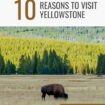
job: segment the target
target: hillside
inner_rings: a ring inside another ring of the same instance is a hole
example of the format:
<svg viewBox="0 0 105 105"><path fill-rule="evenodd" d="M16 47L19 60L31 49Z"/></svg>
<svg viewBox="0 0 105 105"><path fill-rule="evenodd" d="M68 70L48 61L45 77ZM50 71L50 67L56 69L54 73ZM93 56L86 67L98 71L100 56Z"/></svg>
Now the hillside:
<svg viewBox="0 0 105 105"><path fill-rule="evenodd" d="M13 73L26 74L71 74L101 74L99 73L105 74L105 68L104 70L105 64L105 35L105 29L100 27L100 28L96 27L92 28L80 27L81 28L76 27L72 27L72 28L68 27L62 28L64 27L55 27L57 28L52 27L48 28L48 27L34 27L29 28L24 27L16 28L18 27L10 28L2 28L4 27L0 28L0 74L9 74Z"/></svg>
<svg viewBox="0 0 105 105"><path fill-rule="evenodd" d="M1 29L0 27L0 35L10 36L23 37L30 37L34 38L32 37L43 38L48 38L53 39L64 40L72 42L78 42L93 43L105 43L105 27L29 27L31 28L27 27L16 27L6 28L2 27Z"/></svg>

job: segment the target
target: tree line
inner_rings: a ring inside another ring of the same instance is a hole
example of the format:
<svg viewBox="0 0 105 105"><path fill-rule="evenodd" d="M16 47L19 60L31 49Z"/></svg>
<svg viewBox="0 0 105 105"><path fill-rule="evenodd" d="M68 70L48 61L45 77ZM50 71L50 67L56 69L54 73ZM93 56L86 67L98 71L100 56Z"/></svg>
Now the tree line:
<svg viewBox="0 0 105 105"><path fill-rule="evenodd" d="M35 53L31 59L30 56L22 55L21 56L19 60L19 66L16 70L16 65L14 64L10 61L8 60L5 64L4 58L0 53L0 74L3 75L17 74L21 74L25 75L25 74L29 75L38 74L73 74L73 68L71 67L67 58L67 57L66 53L63 59L59 56L56 54L55 50L50 50L49 52L46 50L44 50L42 59L41 57L36 50Z"/></svg>
<svg viewBox="0 0 105 105"><path fill-rule="evenodd" d="M17 74L28 75L32 75L39 74L37 75L44 74L48 74L52 75L55 74L59 75L70 74L78 74L78 72L73 72L76 71L76 69L74 70L72 66L70 64L70 60L69 62L67 54L65 54L63 59L59 56L57 55L55 50L49 50L51 51L44 50L42 58L41 57L37 51L35 51L35 53L32 57L32 59L30 56L22 55L21 56L19 60L19 67L17 68L15 67L17 66L10 61L9 60L5 63L4 57L3 57L1 53L0 54L0 75L8 75ZM87 67L83 69L82 73L80 73L84 75L89 74L98 74L100 75L105 74L105 54L101 54L98 56L98 60L97 65L95 72L93 69L89 68L89 65L87 65Z"/></svg>

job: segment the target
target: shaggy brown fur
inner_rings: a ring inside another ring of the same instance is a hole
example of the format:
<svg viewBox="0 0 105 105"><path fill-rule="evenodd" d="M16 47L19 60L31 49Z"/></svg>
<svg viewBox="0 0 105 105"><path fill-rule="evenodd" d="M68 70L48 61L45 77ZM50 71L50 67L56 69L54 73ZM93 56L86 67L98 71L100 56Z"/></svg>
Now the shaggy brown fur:
<svg viewBox="0 0 105 105"><path fill-rule="evenodd" d="M67 99L68 98L68 94L65 93L64 88L61 84L48 84L50 85L43 86L41 89L42 95L42 99L44 99L45 101L46 94L50 96L50 95L54 95L54 98L63 98Z"/></svg>

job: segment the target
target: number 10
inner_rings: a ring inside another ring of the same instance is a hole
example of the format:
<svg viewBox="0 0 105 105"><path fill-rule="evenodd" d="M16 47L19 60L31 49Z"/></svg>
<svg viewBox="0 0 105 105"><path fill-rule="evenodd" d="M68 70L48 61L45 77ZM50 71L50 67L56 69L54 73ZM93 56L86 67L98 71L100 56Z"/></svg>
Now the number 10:
<svg viewBox="0 0 105 105"><path fill-rule="evenodd" d="M35 17L35 1L33 0L26 0L25 7L25 15L28 20L33 20ZM18 20L21 20L21 0L17 0L16 2L15 0L15 4L18 4ZM29 16L29 11L30 13L29 8L29 3L32 3L32 16Z"/></svg>

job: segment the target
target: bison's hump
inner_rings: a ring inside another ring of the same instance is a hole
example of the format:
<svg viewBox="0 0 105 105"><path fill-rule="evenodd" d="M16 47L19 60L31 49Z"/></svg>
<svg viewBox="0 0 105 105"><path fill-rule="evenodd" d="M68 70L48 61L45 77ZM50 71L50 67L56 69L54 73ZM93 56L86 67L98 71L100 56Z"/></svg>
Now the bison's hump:
<svg viewBox="0 0 105 105"><path fill-rule="evenodd" d="M64 93L64 87L60 84L48 84L50 85L46 85L41 88L41 92L45 93L49 93L53 91L55 94L55 92L59 92Z"/></svg>

